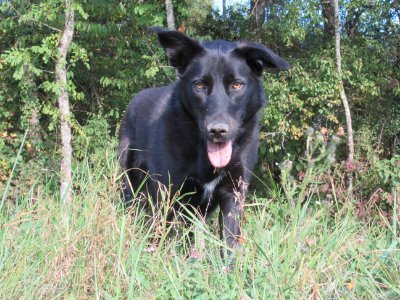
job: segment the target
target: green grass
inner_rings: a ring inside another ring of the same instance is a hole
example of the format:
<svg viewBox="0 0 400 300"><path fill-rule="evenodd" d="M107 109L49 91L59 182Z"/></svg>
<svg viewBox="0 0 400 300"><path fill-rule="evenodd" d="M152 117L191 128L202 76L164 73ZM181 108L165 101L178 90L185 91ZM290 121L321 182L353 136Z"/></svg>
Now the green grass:
<svg viewBox="0 0 400 300"><path fill-rule="evenodd" d="M249 194L245 213L243 246L236 254L237 258L232 270L228 270L220 254L222 244L218 237L217 219L213 217L206 222L197 219L194 226L195 238L188 243L188 230L178 224L167 227L162 219L150 226L142 215L135 212L125 213L118 200L119 196L117 180L119 175L114 152L103 153L102 159L94 162L84 161L74 166L75 194L73 207L69 210L59 204L57 178L48 175L36 178L36 182L8 189L0 214L0 299L72 298L156 299L304 299L308 298L339 299L398 299L400 295L400 253L396 223L382 216L370 225L364 224L357 219L350 201L338 198L340 204L334 209L308 201L301 206L290 205L282 192L274 189L266 199ZM385 226L375 225L382 220Z"/></svg>

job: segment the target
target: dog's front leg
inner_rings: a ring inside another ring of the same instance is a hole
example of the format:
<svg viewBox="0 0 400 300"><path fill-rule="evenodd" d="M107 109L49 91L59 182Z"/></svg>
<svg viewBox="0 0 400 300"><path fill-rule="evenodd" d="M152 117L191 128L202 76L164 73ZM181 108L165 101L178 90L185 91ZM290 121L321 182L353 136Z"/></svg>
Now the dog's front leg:
<svg viewBox="0 0 400 300"><path fill-rule="evenodd" d="M232 250L234 250L240 246L241 236L241 224L243 217L243 212L247 188L247 184L241 178L233 185L225 186L221 188L218 192L219 196L220 212L219 219L220 226L221 238L225 240L229 248L228 255L230 255Z"/></svg>

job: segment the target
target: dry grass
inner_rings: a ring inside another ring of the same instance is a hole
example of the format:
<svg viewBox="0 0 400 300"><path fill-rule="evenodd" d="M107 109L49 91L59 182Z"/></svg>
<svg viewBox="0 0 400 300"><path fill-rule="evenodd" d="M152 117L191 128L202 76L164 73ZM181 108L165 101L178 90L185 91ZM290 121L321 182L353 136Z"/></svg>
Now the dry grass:
<svg viewBox="0 0 400 300"><path fill-rule="evenodd" d="M58 204L58 197L52 193L56 190L56 181L52 178L45 180L39 178L35 184L19 188L25 192L23 197L8 196L0 213L0 299L32 298L143 298L147 299L174 298L263 299L304 298L396 299L400 297L400 263L399 238L396 232L396 223L383 216L385 227L366 225L357 219L352 205L348 200L333 209L312 202L311 198L302 205L291 206L280 190L272 191L270 198L251 197L247 201L245 216L243 247L236 253L236 263L231 271L227 271L226 264L221 258L220 251L223 244L219 241L216 221L213 217L206 223L200 219L195 219L193 229L195 236L191 241L187 239L189 230L177 223L167 227L162 216L150 226L147 219L133 209L130 213L126 213L118 201L117 174L113 153L108 153L102 162L94 163L83 162L75 166L76 193L73 208L68 210ZM291 191L291 197L296 196L296 192Z"/></svg>

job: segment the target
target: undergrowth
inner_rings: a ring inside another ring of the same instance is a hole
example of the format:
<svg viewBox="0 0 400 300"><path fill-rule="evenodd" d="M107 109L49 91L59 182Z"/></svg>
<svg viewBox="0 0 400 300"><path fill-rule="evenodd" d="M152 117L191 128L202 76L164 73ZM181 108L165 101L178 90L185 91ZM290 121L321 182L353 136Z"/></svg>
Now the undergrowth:
<svg viewBox="0 0 400 300"><path fill-rule="evenodd" d="M178 223L167 226L161 215L152 225L136 206L126 212L119 199L118 181L121 175L114 151L104 151L98 156L87 157L74 165L74 204L68 209L59 202L57 178L46 171L29 181L20 181L18 186L3 186L0 216L0 299L37 298L177 299L195 298L202 299L333 299L398 299L400 295L400 255L396 189L393 189L393 213L389 215L382 213L375 215L376 222L366 222L357 217L357 206L343 194L337 192L332 143L310 132L308 147L303 158L284 161L282 165L282 184L266 187L268 196L260 197L255 191L248 196L243 227L243 247L237 251L235 264L229 269L220 254L225 245L219 240L217 219L213 216L206 221L196 217L191 229ZM190 231L194 232L194 238L188 239ZM16 169L24 167L16 164Z"/></svg>

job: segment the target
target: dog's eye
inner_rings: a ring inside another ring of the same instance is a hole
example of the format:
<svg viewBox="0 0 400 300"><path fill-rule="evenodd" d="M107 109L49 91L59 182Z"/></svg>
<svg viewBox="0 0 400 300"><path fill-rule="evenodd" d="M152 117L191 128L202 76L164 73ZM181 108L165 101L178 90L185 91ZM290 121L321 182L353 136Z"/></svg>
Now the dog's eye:
<svg viewBox="0 0 400 300"><path fill-rule="evenodd" d="M204 82L202 81L197 81L199 82L195 82L194 85L195 89L200 90L202 90L206 88L206 86Z"/></svg>
<svg viewBox="0 0 400 300"><path fill-rule="evenodd" d="M239 81L236 81L231 84L231 88L234 90L238 90L242 88L244 85L243 83Z"/></svg>

